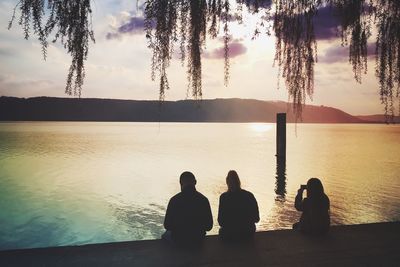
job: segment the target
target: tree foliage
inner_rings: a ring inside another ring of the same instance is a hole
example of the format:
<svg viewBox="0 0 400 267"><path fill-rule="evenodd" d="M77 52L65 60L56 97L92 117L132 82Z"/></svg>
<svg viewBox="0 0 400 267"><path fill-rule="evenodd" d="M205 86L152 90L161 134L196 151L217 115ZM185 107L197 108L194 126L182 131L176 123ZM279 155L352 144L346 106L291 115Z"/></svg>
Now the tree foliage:
<svg viewBox="0 0 400 267"><path fill-rule="evenodd" d="M285 84L289 95L292 99L297 118L301 115L301 108L305 101L307 95L312 97L314 89L314 65L317 60L317 45L314 32L313 18L317 10L319 0L311 1L277 1L273 27L276 37L276 49L275 60L283 70L281 74L285 81Z"/></svg>
<svg viewBox="0 0 400 267"><path fill-rule="evenodd" d="M168 67L174 51L175 43L179 42L180 56L183 65L187 60L187 69L188 89L191 89L192 96L197 99L202 97L202 69L201 56L202 50L205 45L207 35L215 39L218 35L219 23L224 23L225 65L225 81L228 82L229 68L228 45L229 39L228 22L228 18L230 6L228 0L199 0L195 1L187 0L166 0L162 1L154 0L147 0L145 7L145 25L146 35L149 44L148 46L153 52L151 68L153 81L158 73L160 80L160 99L164 98L165 90L169 89L169 85L166 70Z"/></svg>
<svg viewBox="0 0 400 267"><path fill-rule="evenodd" d="M385 105L385 113L392 118L395 112L394 101L399 98L400 78L400 1L394 0L230 0L144 0L145 29L148 45L152 52L151 66L152 80L159 78L160 100L164 99L165 92L169 87L167 71L175 48L179 49L182 65L186 64L187 70L188 90L195 99L202 98L202 54L207 38L215 38L222 34L225 55L224 80L227 85L229 78L229 25L231 20L241 21L241 13L245 7L252 13L266 12L264 16L260 16L259 28L255 29L254 35L258 36L263 26L268 34L271 23L276 37L276 46L275 62L278 66L280 75L283 79L298 116L301 116L301 108L307 97L312 98L314 90L314 66L317 61L317 44L314 27L315 18L320 8L329 6L339 19L338 35L342 37L342 46L349 46L349 62L352 66L355 80L361 84L363 74L367 72L368 48L373 29L377 30L375 45L375 71L379 84L380 101ZM25 38L29 38L31 29L41 42L44 57L46 57L49 36L54 36L53 42L60 40L71 56L72 61L67 78L66 93L80 95L85 73L84 62L87 58L90 40L95 41L91 27L91 13L90 0L21 0L16 6L20 11L19 23L24 31ZM10 26L15 16L15 9Z"/></svg>
<svg viewBox="0 0 400 267"><path fill-rule="evenodd" d="M375 17L376 18L378 31L376 45L376 75L379 80L380 88L380 98L385 107L385 114L389 115L389 119L393 119L394 111L394 98L399 99L400 93L400 1L381 0L381 6L376 10ZM400 104L399 106L399 113L400 111Z"/></svg>
<svg viewBox="0 0 400 267"><path fill-rule="evenodd" d="M71 56L72 60L67 77L65 92L70 95L81 96L81 91L85 76L85 70L84 63L87 58L89 49L89 40L95 41L92 29L91 14L92 13L90 0L28 0L20 0L16 6L11 20L9 24L10 29L15 18L16 9L19 8L20 14L19 22L24 32L25 39L29 38L31 31L37 36L42 46L42 51L44 59L46 60L48 44L48 39L52 36L52 42L57 43L58 39Z"/></svg>

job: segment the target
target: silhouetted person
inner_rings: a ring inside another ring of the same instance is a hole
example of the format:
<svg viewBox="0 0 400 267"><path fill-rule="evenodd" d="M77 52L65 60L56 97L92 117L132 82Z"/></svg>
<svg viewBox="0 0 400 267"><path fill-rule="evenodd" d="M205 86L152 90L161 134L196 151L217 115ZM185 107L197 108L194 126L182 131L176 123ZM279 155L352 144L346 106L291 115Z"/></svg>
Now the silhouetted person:
<svg viewBox="0 0 400 267"><path fill-rule="evenodd" d="M256 228L255 223L259 222L259 211L257 202L253 194L241 188L240 180L236 171L230 170L226 178L226 182L228 187L228 191L222 194L219 201L218 222L221 227L219 233L221 238L226 241L237 241L249 239L254 235Z"/></svg>
<svg viewBox="0 0 400 267"><path fill-rule="evenodd" d="M163 234L162 238L178 245L189 245L189 246L201 244L205 236L207 231L211 230L213 223L212 215L209 202L207 198L195 189L196 181L195 176L190 172L183 172L180 177L181 192L171 198L168 205L164 222L164 226L167 231Z"/></svg>
<svg viewBox="0 0 400 267"><path fill-rule="evenodd" d="M298 191L298 193L295 199L295 208L299 211L303 211L299 222L294 224L293 228L307 234L317 235L321 235L327 233L329 229L330 223L330 202L328 197L324 192L323 186L321 182L318 178L312 178L308 180L308 181L306 186L302 185ZM303 191L307 189L307 197L303 199Z"/></svg>

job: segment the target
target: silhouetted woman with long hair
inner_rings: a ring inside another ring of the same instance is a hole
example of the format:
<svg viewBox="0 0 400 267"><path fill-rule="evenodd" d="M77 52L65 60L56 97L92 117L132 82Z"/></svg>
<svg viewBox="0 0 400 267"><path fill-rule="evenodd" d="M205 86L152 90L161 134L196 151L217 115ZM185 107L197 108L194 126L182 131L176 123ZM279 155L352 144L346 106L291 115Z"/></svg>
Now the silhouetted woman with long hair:
<svg viewBox="0 0 400 267"><path fill-rule="evenodd" d="M310 234L317 235L321 235L327 233L329 229L330 223L330 202L328 197L324 192L323 186L321 182L318 178L312 178L308 180L308 181L306 186L302 185L298 191L298 193L295 199L295 208L299 211L303 211L299 222L294 224L293 228L305 233ZM303 199L303 191L307 189L307 197Z"/></svg>
<svg viewBox="0 0 400 267"><path fill-rule="evenodd" d="M228 187L228 190L220 196L219 204L218 219L219 224L221 227L219 232L221 239L228 241L237 241L249 239L254 235L256 229L255 225L259 220L259 211L257 202L253 194L245 190L241 189L241 185L239 177L235 170L230 170L226 178L226 183Z"/></svg>

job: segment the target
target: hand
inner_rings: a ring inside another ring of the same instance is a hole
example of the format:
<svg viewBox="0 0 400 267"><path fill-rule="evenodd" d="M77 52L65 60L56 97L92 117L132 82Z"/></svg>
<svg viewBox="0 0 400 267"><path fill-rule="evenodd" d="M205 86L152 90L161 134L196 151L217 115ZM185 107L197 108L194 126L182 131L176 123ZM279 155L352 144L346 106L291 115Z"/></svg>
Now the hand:
<svg viewBox="0 0 400 267"><path fill-rule="evenodd" d="M299 190L298 188L298 194L301 195L303 194L304 189L300 188Z"/></svg>
<svg viewBox="0 0 400 267"><path fill-rule="evenodd" d="M306 190L306 185L301 185L299 189L298 190L298 194L301 194L302 195L304 190Z"/></svg>

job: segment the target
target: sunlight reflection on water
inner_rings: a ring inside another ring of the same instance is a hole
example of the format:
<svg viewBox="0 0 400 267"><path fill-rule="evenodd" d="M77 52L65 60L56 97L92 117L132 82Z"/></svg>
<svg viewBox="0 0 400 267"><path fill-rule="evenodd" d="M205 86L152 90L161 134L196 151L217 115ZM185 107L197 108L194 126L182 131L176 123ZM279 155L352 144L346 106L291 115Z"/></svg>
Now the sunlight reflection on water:
<svg viewBox="0 0 400 267"><path fill-rule="evenodd" d="M290 228L300 215L293 209L293 201L299 184L305 183L309 177L320 177L331 200L332 221L336 224L348 224L400 220L400 183L399 126L375 125L315 125L299 124L296 138L293 124L288 126L286 184L278 186L276 179L277 173L275 158L275 124L181 123L106 123L38 122L34 123L0 123L0 249L21 248L159 238L163 231L163 219L169 198L179 191L178 177L183 170L190 170L196 175L198 182L197 189L209 198L212 208L215 224L211 234L219 232L216 220L219 195L226 190L225 177L230 168L237 170L244 188L254 193L259 203L261 220L257 226L258 230Z"/></svg>

